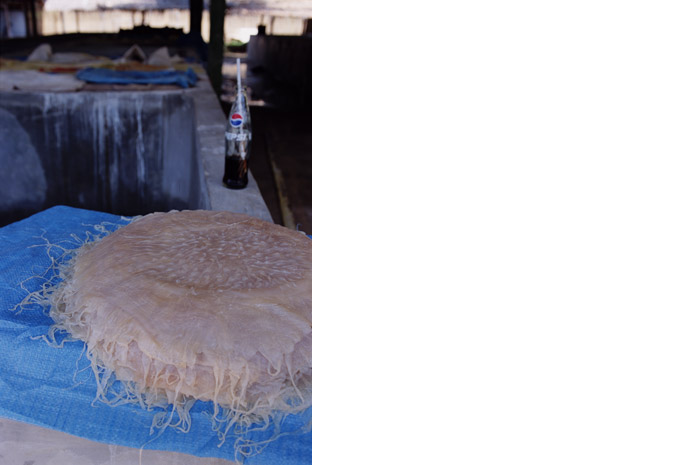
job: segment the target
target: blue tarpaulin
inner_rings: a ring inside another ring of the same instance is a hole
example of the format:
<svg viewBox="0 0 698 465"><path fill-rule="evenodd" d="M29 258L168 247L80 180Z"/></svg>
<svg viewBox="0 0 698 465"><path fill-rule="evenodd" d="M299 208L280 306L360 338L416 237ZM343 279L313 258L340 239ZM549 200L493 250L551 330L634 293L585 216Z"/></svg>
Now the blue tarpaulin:
<svg viewBox="0 0 698 465"><path fill-rule="evenodd" d="M236 435L231 433L221 447L208 415L213 409L211 402L196 401L190 412L192 419L190 432L184 433L168 427L161 436L149 433L153 418L160 410L147 411L134 404L111 406L94 400L97 386L84 354L85 345L81 341L67 342L59 349L41 339L53 322L42 308L35 304L23 306L21 310L13 309L28 293L39 289L44 279L35 278L50 268L52 260L60 256L61 248L48 249L47 244L59 245L67 249L75 248L91 234L98 234L93 225L101 225L109 231L128 223L129 219L109 214L60 206L55 207L0 229L0 416L61 431L96 441L139 448L175 451L206 457L218 457L233 460ZM289 432L269 444L260 454L249 457L244 463L252 465L295 465L311 463L311 432L306 429L312 414L309 409L301 414L288 416L282 426L282 432ZM247 439L263 439L265 433L247 433Z"/></svg>
<svg viewBox="0 0 698 465"><path fill-rule="evenodd" d="M121 71L104 68L94 68L90 67L79 71L75 76L79 79L90 83L107 84L156 84L161 85L165 84L178 85L181 87L186 88L195 86L198 78L195 72L190 67L186 71L177 71L173 70L165 71Z"/></svg>

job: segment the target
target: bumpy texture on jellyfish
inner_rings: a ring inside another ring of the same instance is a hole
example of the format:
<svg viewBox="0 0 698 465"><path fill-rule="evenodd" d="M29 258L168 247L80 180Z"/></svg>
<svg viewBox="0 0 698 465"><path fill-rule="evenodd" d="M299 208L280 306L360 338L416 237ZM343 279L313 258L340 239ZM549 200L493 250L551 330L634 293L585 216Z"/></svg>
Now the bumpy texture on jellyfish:
<svg viewBox="0 0 698 465"><path fill-rule="evenodd" d="M180 427L189 425L188 412L194 400L213 401L222 439L232 425L246 427L258 423L267 423L280 415L302 411L311 405L312 366L311 359L311 241L304 234L240 214L206 211L183 211L146 215L94 244L85 246L63 272L63 282L53 294L50 314L56 323L52 330L67 330L73 338L84 340L98 380L98 397L105 397L108 387L105 381L113 375L124 384L129 397L147 405L171 404L178 414Z"/></svg>

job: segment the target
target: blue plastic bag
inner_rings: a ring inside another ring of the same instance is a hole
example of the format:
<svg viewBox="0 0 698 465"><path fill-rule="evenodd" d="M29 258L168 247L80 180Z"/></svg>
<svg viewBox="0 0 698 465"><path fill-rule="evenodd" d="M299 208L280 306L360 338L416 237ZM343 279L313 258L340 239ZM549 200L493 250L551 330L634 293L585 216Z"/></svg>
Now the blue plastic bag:
<svg viewBox="0 0 698 465"><path fill-rule="evenodd" d="M105 68L94 68L90 67L79 71L76 75L77 78L86 82L104 84L155 84L162 85L171 84L186 88L195 86L198 78L195 72L190 67L186 71L165 70L167 71L122 71Z"/></svg>
<svg viewBox="0 0 698 465"><path fill-rule="evenodd" d="M134 404L111 406L95 401L96 383L84 354L85 344L80 341L67 342L60 348L55 348L42 339L53 322L38 304L30 304L14 309L31 292L38 290L47 279L56 279L54 271L46 272L65 251L78 247L91 236L100 234L95 225L101 230L112 231L128 223L129 219L109 214L61 206L55 207L13 224L0 228L0 416L61 431L96 441L133 447L181 452L203 457L217 457L234 460L236 435L230 434L221 448L209 416L213 403L197 401L189 412L193 421L187 434L168 427L160 436L149 433L153 418L160 410L147 411ZM303 428L310 423L312 408L298 415L289 415L282 425L282 432L287 433L269 444L262 452L245 460L245 464L294 465L311 463L312 433ZM246 439L263 440L268 433L247 433Z"/></svg>

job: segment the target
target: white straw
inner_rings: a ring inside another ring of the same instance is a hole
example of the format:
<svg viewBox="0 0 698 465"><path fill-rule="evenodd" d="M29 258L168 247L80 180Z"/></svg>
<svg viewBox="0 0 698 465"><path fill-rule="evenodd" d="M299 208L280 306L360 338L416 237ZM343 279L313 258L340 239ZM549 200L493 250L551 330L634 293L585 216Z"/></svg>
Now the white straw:
<svg viewBox="0 0 698 465"><path fill-rule="evenodd" d="M242 102L242 97L241 74L241 67L240 60L241 59L237 58L237 73L238 103L238 110L242 115L243 113ZM242 126L241 124L240 130L242 131Z"/></svg>
<svg viewBox="0 0 698 465"><path fill-rule="evenodd" d="M244 126L244 119L248 117L244 111L243 106L242 90L241 79L241 67L240 58L236 58L237 70L237 82L238 94L237 98L238 102L238 111L243 117L243 122L239 129L239 133L242 134ZM241 149L241 158L246 159L246 153Z"/></svg>

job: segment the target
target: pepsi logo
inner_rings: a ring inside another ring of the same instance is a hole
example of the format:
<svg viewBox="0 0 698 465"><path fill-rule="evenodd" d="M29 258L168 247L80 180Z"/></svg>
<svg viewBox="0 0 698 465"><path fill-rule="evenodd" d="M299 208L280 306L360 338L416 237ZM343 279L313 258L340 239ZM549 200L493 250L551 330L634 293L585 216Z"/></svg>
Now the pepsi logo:
<svg viewBox="0 0 698 465"><path fill-rule="evenodd" d="M241 126L243 123L243 117L241 114L237 113L233 113L230 118L231 125L236 128Z"/></svg>

